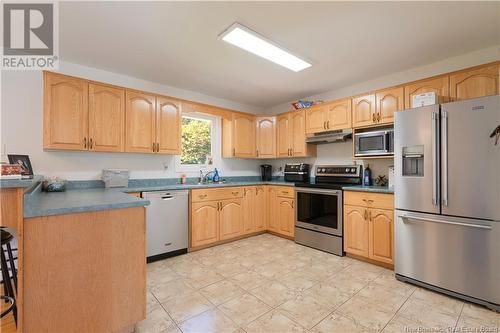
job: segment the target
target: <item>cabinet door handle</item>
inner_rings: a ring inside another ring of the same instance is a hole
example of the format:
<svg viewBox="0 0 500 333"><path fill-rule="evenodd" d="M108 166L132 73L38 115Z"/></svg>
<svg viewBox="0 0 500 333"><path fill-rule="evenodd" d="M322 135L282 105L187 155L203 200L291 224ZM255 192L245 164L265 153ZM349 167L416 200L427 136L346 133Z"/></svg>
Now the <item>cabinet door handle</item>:
<svg viewBox="0 0 500 333"><path fill-rule="evenodd" d="M205 194L201 195L198 195L199 198L202 199L208 196Z"/></svg>
<svg viewBox="0 0 500 333"><path fill-rule="evenodd" d="M367 211L365 208L364 213L364 219L367 220Z"/></svg>
<svg viewBox="0 0 500 333"><path fill-rule="evenodd" d="M155 151L159 152L159 143L155 144L157 145L157 150Z"/></svg>
<svg viewBox="0 0 500 333"><path fill-rule="evenodd" d="M94 139L90 138L89 143L89 149L92 149L93 147L93 140Z"/></svg>
<svg viewBox="0 0 500 333"><path fill-rule="evenodd" d="M376 122L376 115L374 112L372 115L372 122Z"/></svg>
<svg viewBox="0 0 500 333"><path fill-rule="evenodd" d="M323 128L326 129L326 121L324 121Z"/></svg>
<svg viewBox="0 0 500 333"><path fill-rule="evenodd" d="M293 156L293 148L290 148L290 156Z"/></svg>
<svg viewBox="0 0 500 333"><path fill-rule="evenodd" d="M327 129L329 129L330 128L329 123L329 121L327 121Z"/></svg>
<svg viewBox="0 0 500 333"><path fill-rule="evenodd" d="M235 156L235 148L233 148L233 154L231 155Z"/></svg>
<svg viewBox="0 0 500 333"><path fill-rule="evenodd" d="M370 204L374 202L373 200L369 199L362 199L364 202Z"/></svg>
<svg viewBox="0 0 500 333"><path fill-rule="evenodd" d="M233 195L238 195L239 192L235 191L231 192Z"/></svg>
<svg viewBox="0 0 500 333"><path fill-rule="evenodd" d="M257 148L256 153L257 158L259 155L259 150Z"/></svg>
<svg viewBox="0 0 500 333"><path fill-rule="evenodd" d="M83 141L84 145L85 150L87 147L87 141L86 136Z"/></svg>
<svg viewBox="0 0 500 333"><path fill-rule="evenodd" d="M152 143L152 151L155 152L155 143Z"/></svg>
<svg viewBox="0 0 500 333"><path fill-rule="evenodd" d="M380 117L380 113L381 112L377 113L377 122L380 122L381 116Z"/></svg>

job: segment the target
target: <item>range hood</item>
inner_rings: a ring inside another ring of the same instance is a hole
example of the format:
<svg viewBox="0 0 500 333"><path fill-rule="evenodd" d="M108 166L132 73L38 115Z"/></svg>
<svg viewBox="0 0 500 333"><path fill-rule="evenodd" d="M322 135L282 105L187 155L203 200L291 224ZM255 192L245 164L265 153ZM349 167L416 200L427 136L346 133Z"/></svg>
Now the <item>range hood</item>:
<svg viewBox="0 0 500 333"><path fill-rule="evenodd" d="M342 130L339 130L307 135L306 142L310 144L323 144L339 142L344 142L352 138L352 129L346 129Z"/></svg>

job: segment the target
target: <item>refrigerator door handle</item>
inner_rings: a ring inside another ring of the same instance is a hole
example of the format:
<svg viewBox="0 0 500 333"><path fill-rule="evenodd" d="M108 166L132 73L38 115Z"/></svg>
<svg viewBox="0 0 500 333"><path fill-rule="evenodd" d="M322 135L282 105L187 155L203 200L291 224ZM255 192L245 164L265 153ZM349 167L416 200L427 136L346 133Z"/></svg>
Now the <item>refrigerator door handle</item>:
<svg viewBox="0 0 500 333"><path fill-rule="evenodd" d="M436 206L439 205L438 190L438 162L439 158L437 141L438 139L438 130L439 114L436 112L432 112L432 175L433 179L432 184L432 204Z"/></svg>
<svg viewBox="0 0 500 333"><path fill-rule="evenodd" d="M442 202L444 206L448 206L448 112L444 110L442 112L442 171L443 169L442 193L443 197Z"/></svg>
<svg viewBox="0 0 500 333"><path fill-rule="evenodd" d="M458 222L444 220L432 218L423 217L407 213L399 216L404 220L406 220L410 219L419 221L430 222L445 224L461 226L476 228L490 230L493 228L489 225L485 225L473 224Z"/></svg>

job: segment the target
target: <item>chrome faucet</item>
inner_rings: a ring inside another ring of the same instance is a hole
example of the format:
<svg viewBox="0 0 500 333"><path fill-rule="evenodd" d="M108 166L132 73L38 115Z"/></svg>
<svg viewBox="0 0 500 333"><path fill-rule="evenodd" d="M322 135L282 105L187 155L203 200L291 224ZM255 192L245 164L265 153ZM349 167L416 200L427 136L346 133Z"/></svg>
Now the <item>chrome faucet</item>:
<svg viewBox="0 0 500 333"><path fill-rule="evenodd" d="M206 173L204 175L202 170L200 170L200 174L199 183L206 183L208 182L207 179L210 174L214 174L216 172L214 171L215 170L209 171Z"/></svg>

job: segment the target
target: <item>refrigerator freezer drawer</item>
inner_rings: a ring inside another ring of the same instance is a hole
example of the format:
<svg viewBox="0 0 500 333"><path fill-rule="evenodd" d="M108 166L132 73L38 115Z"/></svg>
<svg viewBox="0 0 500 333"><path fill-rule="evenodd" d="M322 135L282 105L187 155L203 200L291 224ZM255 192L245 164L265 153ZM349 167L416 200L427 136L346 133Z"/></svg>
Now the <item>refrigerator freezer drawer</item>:
<svg viewBox="0 0 500 333"><path fill-rule="evenodd" d="M445 217L440 215L415 213L395 210L395 246L396 250L395 265L395 273L428 284L498 305L500 304L500 289L497 284L500 279L500 222L490 222L469 219Z"/></svg>

